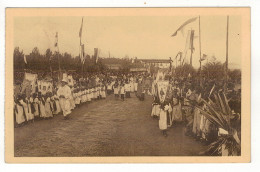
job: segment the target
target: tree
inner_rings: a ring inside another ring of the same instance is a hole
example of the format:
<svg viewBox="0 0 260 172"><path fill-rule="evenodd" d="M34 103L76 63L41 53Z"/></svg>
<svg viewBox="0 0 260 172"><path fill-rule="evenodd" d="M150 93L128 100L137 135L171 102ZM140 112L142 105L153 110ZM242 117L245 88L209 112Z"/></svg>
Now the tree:
<svg viewBox="0 0 260 172"><path fill-rule="evenodd" d="M197 73L196 75L196 71L192 65L185 63L184 65L176 67L175 70L175 75L178 77L188 77L190 73L191 77L196 77Z"/></svg>
<svg viewBox="0 0 260 172"><path fill-rule="evenodd" d="M24 69L25 68L24 55L23 51L21 51L20 52L19 47L15 47L13 55L14 65L14 69L19 70L19 71Z"/></svg>
<svg viewBox="0 0 260 172"><path fill-rule="evenodd" d="M202 74L205 78L213 80L222 80L224 78L225 74L223 64L219 62L210 62L206 64L202 67Z"/></svg>
<svg viewBox="0 0 260 172"><path fill-rule="evenodd" d="M239 69L235 69L233 70L229 70L229 75L228 73L230 80L232 80L236 82L240 82L241 78L241 70Z"/></svg>
<svg viewBox="0 0 260 172"><path fill-rule="evenodd" d="M129 59L123 59L122 64L122 72L125 73L129 72L130 70L131 63L130 63Z"/></svg>

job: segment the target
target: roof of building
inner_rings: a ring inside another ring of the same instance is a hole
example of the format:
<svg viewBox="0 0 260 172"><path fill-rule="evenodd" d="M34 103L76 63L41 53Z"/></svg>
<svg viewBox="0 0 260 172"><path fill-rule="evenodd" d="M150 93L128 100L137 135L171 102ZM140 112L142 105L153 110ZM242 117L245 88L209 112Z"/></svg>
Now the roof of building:
<svg viewBox="0 0 260 172"><path fill-rule="evenodd" d="M143 68L138 67L140 68L132 68L131 66L130 71L133 72L142 72L147 71L147 69L142 67Z"/></svg>
<svg viewBox="0 0 260 172"><path fill-rule="evenodd" d="M148 63L169 63L172 61L169 59L137 59L140 61Z"/></svg>

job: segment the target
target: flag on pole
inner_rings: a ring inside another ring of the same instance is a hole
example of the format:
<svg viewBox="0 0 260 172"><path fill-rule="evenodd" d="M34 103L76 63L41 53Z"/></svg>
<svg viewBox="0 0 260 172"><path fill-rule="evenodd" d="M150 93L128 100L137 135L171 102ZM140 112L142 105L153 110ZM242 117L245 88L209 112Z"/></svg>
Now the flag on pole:
<svg viewBox="0 0 260 172"><path fill-rule="evenodd" d="M100 49L97 48L97 53L96 62L97 64L99 56L100 52Z"/></svg>
<svg viewBox="0 0 260 172"><path fill-rule="evenodd" d="M84 64L85 58L84 48L84 44L83 44L79 47L81 48L80 55L81 62Z"/></svg>
<svg viewBox="0 0 260 172"><path fill-rule="evenodd" d="M58 32L56 32L55 38L55 42L54 46L57 47L58 47Z"/></svg>
<svg viewBox="0 0 260 172"><path fill-rule="evenodd" d="M55 52L58 52L58 32L56 32L55 39L54 48L55 46Z"/></svg>
<svg viewBox="0 0 260 172"><path fill-rule="evenodd" d="M83 22L83 18L82 16L82 21L81 26L79 32L79 37L83 36L82 35Z"/></svg>
<svg viewBox="0 0 260 172"><path fill-rule="evenodd" d="M202 59L201 57L200 62L203 61L207 59L207 55L205 54L203 54Z"/></svg>
<svg viewBox="0 0 260 172"><path fill-rule="evenodd" d="M215 55L213 55L210 60L212 61L216 61L216 59Z"/></svg>
<svg viewBox="0 0 260 172"><path fill-rule="evenodd" d="M191 30L190 37L190 48L192 53L193 53L195 49L193 44L194 36L194 30Z"/></svg>
<svg viewBox="0 0 260 172"><path fill-rule="evenodd" d="M98 48L94 48L94 60L96 64L98 60Z"/></svg>
<svg viewBox="0 0 260 172"><path fill-rule="evenodd" d="M27 60L25 55L23 55L24 59L24 61L27 65Z"/></svg>
<svg viewBox="0 0 260 172"><path fill-rule="evenodd" d="M176 36L178 31L182 31L186 25L187 25L193 22L197 19L197 17L193 17L195 18L192 18L183 23L171 36L173 37Z"/></svg>

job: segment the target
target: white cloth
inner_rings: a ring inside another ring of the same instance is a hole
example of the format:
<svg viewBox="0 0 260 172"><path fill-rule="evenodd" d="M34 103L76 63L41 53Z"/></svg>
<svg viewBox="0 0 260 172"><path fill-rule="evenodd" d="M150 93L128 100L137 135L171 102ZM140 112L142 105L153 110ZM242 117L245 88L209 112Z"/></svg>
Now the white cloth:
<svg viewBox="0 0 260 172"><path fill-rule="evenodd" d="M166 130L167 128L167 110L165 110L161 109L160 112L159 126L160 130Z"/></svg>
<svg viewBox="0 0 260 172"><path fill-rule="evenodd" d="M160 114L160 105L153 105L151 116L159 116Z"/></svg>

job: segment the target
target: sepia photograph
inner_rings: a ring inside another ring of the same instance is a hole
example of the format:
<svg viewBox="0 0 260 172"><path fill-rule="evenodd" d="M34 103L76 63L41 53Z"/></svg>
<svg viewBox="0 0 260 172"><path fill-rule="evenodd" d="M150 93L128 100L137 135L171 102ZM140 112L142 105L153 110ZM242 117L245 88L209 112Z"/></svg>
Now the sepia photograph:
<svg viewBox="0 0 260 172"><path fill-rule="evenodd" d="M250 162L250 8L79 8L6 8L6 80L5 141L7 162L200 162Z"/></svg>

